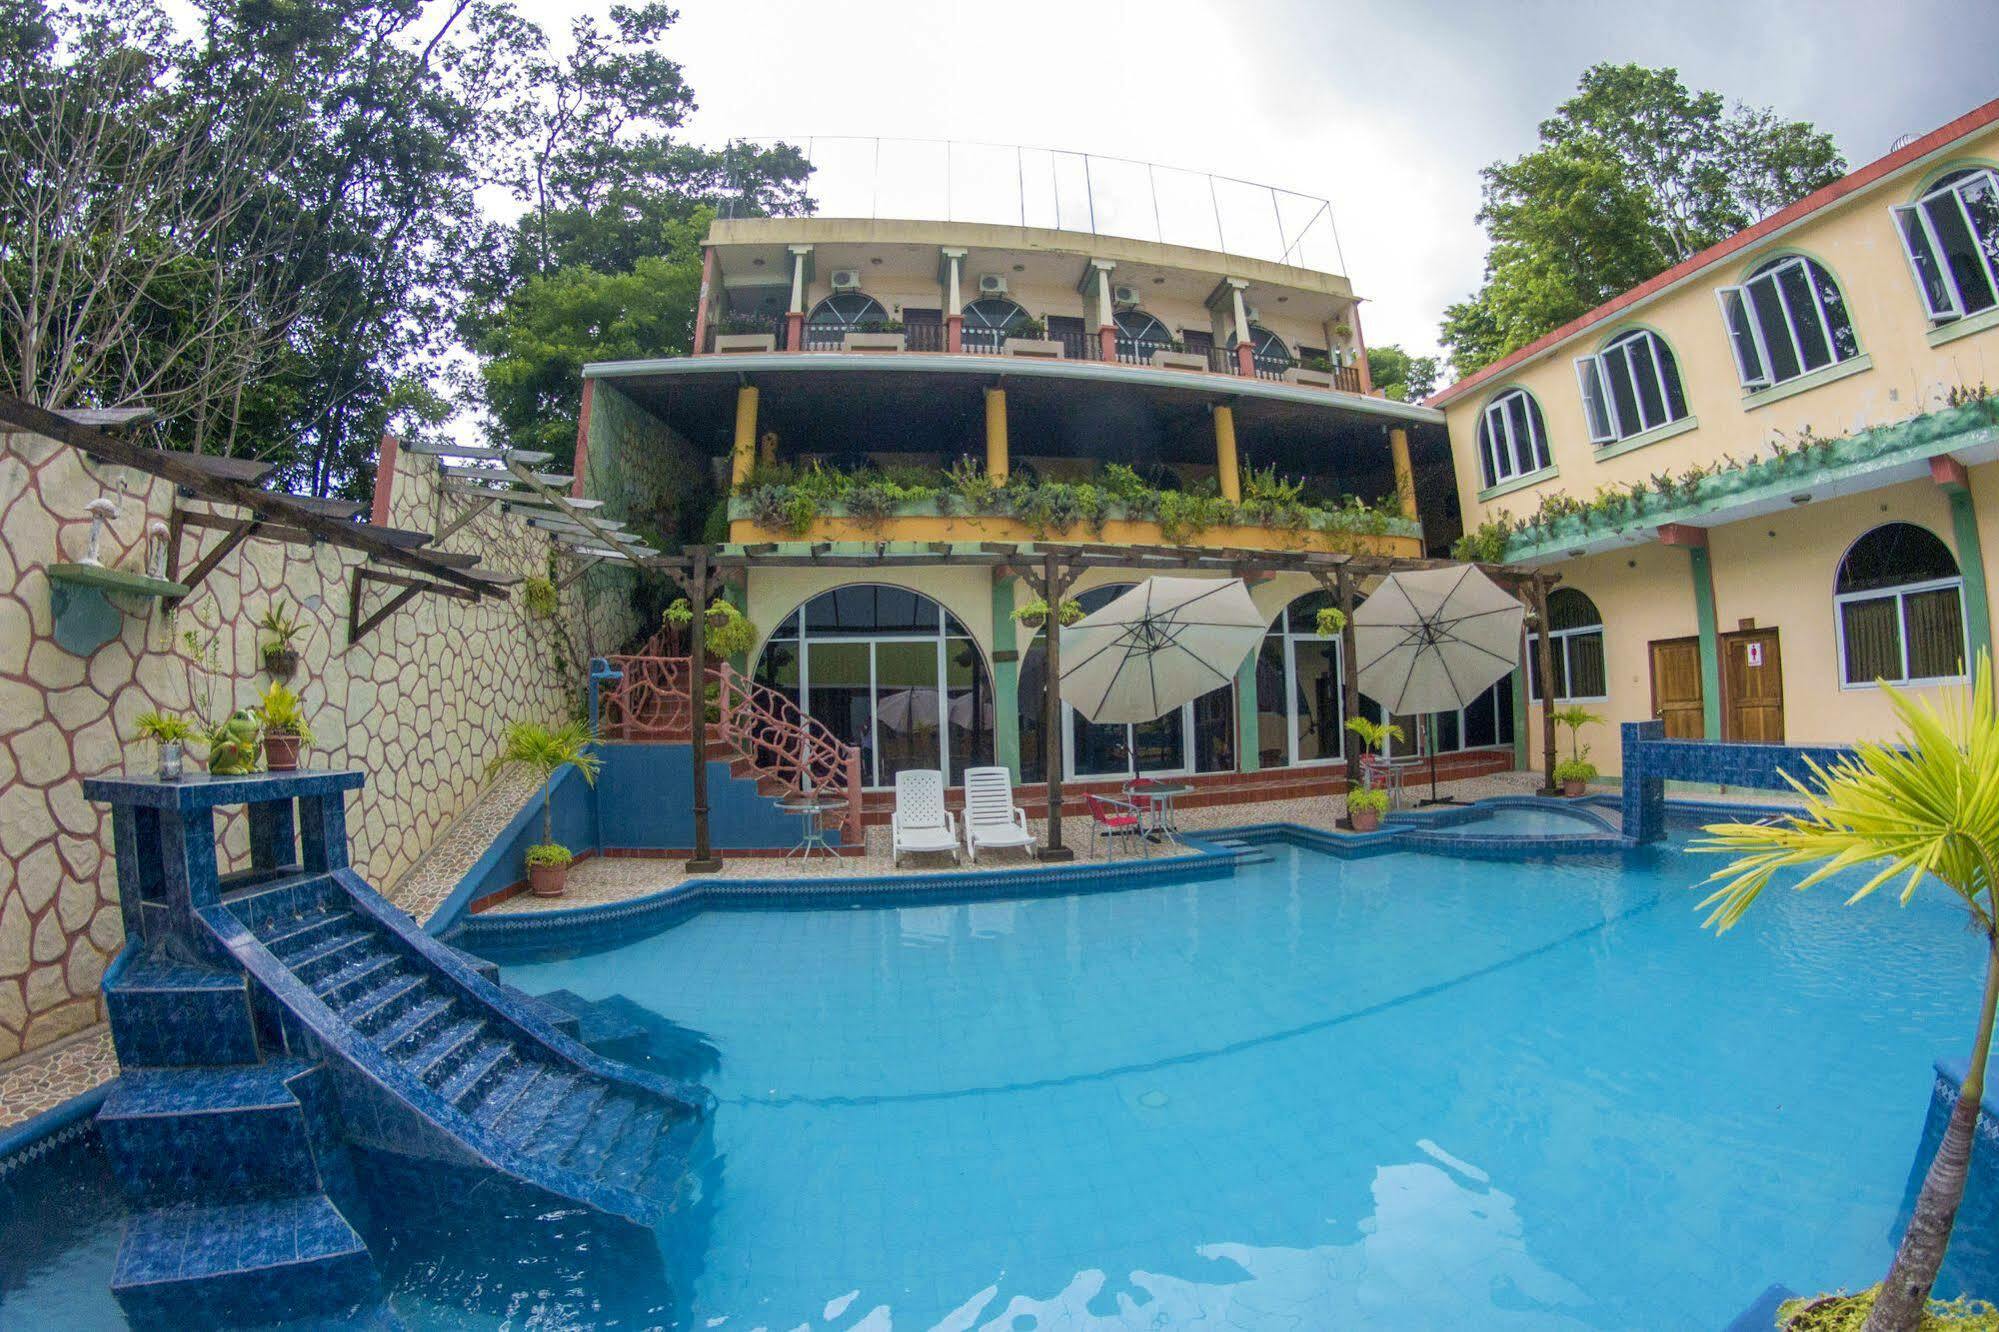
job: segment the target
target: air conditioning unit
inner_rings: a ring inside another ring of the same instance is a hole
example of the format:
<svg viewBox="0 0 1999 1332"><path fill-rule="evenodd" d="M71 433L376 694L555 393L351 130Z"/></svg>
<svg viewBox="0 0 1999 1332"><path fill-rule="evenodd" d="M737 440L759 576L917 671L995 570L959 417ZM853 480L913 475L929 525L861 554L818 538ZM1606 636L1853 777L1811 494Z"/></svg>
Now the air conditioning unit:
<svg viewBox="0 0 1999 1332"><path fill-rule="evenodd" d="M836 291L854 291L859 289L861 285L859 271L852 269L840 269L831 271L830 278L832 289Z"/></svg>
<svg viewBox="0 0 1999 1332"><path fill-rule="evenodd" d="M1114 304L1121 306L1134 307L1140 304L1139 292L1135 287L1127 285L1118 285L1113 287L1112 293Z"/></svg>
<svg viewBox="0 0 1999 1332"><path fill-rule="evenodd" d="M1008 289L1007 278L1001 274L984 274L979 277L978 285L981 296L1002 296L1006 294Z"/></svg>

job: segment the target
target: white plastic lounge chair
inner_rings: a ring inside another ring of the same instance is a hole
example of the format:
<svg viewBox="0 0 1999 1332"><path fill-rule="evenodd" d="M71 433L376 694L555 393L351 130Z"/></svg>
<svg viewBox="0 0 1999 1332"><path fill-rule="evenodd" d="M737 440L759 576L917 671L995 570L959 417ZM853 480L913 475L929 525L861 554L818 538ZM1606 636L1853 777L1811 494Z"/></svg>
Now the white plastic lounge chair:
<svg viewBox="0 0 1999 1332"><path fill-rule="evenodd" d="M1029 832L1025 810L1014 803L1009 769L995 766L967 768L964 775L966 798L964 817L965 842L970 859L975 863L979 849L1017 848L1032 852L1036 842Z"/></svg>
<svg viewBox="0 0 1999 1332"><path fill-rule="evenodd" d="M903 853L948 852L958 862L958 842L955 816L945 808L944 775L938 770L902 770L896 774L896 801L892 817L892 863L898 867Z"/></svg>

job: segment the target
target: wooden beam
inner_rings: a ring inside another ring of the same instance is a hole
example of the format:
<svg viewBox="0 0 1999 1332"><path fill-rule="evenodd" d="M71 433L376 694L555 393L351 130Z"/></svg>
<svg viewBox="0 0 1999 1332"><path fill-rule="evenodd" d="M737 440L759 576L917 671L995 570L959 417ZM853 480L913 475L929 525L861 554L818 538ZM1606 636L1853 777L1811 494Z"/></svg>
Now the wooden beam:
<svg viewBox="0 0 1999 1332"><path fill-rule="evenodd" d="M329 543L360 551L387 562L483 593L483 587L460 572L439 566L366 525L335 519L299 503L297 497L260 490L242 481L216 473L212 465L191 460L200 456L148 448L92 427L76 424L11 394L0 392L0 422L56 439L108 464L128 467L162 478L200 496L244 507L266 521L295 527Z"/></svg>
<svg viewBox="0 0 1999 1332"><path fill-rule="evenodd" d="M264 525L263 520L254 517L234 523L213 548L189 572L185 579L177 580L188 588L190 596L214 569L247 538L257 534ZM184 598L164 598L167 606L171 607L179 604Z"/></svg>

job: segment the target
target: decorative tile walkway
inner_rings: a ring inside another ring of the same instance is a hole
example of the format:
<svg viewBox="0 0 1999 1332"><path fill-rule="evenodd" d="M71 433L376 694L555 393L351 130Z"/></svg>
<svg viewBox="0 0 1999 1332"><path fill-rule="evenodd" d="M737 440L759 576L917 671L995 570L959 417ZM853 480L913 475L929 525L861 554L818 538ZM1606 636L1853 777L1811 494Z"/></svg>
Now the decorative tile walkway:
<svg viewBox="0 0 1999 1332"><path fill-rule="evenodd" d="M14 1061L0 1070L0 1130L57 1107L66 1101L111 1079L118 1071L108 1026L100 1025Z"/></svg>
<svg viewBox="0 0 1999 1332"><path fill-rule="evenodd" d="M519 812L538 794L540 785L533 774L515 767L502 772L488 789L457 818L444 834L384 896L423 923L439 908L473 864L482 855Z"/></svg>

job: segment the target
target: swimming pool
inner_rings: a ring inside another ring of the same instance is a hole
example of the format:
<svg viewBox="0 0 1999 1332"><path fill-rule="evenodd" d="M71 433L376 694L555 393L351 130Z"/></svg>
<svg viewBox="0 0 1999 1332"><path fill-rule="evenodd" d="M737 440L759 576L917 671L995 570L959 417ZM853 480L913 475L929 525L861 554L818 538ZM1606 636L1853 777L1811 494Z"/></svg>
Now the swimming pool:
<svg viewBox="0 0 1999 1332"><path fill-rule="evenodd" d="M1691 884L1711 865L1672 846L1601 860L1516 865L1403 853L1348 860L1281 843L1231 876L1096 895L896 909L718 911L611 950L507 967L512 985L631 1000L713 1042L716 1158L696 1235L656 1267L563 1254L555 1220L402 1237L382 1265L411 1327L648 1325L676 1310L687 1327L971 1328L1236 1326L1721 1327L1775 1280L1802 1290L1878 1277L1926 1109L1932 1058L1961 1050L1982 957L1948 906L1773 892L1744 926L1719 941L1699 930ZM68 1307L103 1246L71 1227Z"/></svg>

